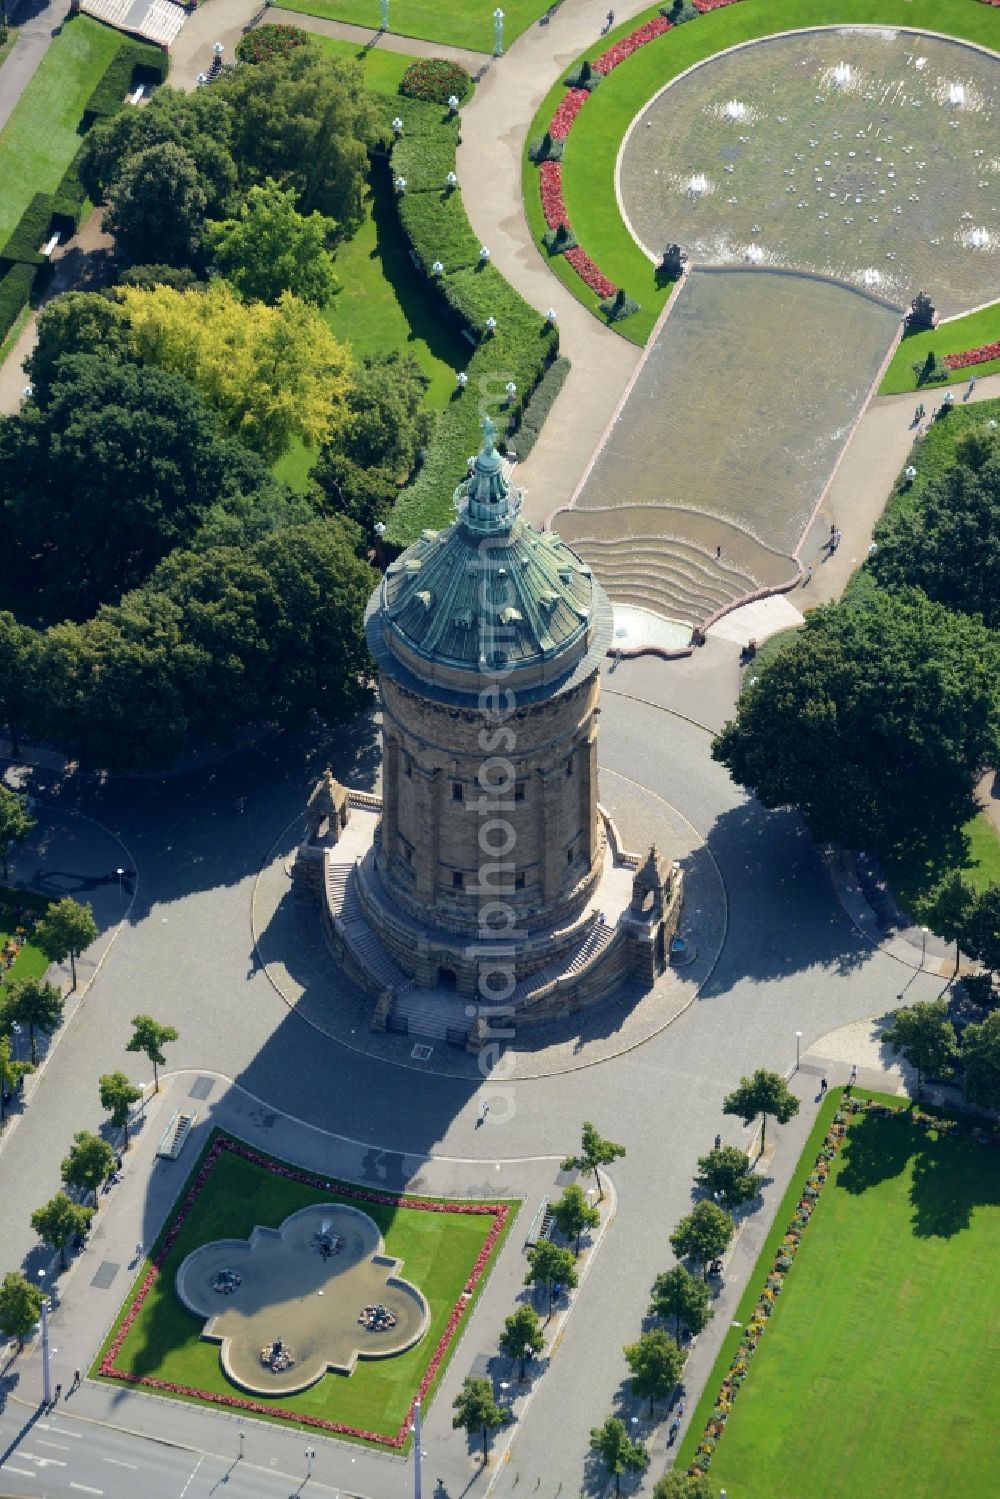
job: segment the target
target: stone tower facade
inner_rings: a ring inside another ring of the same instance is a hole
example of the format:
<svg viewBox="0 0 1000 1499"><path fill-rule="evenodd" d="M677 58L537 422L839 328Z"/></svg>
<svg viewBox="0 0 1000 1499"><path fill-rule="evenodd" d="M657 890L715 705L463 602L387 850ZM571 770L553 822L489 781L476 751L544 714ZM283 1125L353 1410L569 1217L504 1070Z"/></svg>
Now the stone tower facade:
<svg viewBox="0 0 1000 1499"><path fill-rule="evenodd" d="M371 818L370 834L359 839L341 813L313 829L299 856L300 885L314 892L323 884L328 934L345 967L379 997L375 1023L400 1028L414 989L461 996L470 1044L476 1045L478 1006L505 1006L525 1020L549 1019L607 993L628 972L648 980L662 970L680 906L680 872L668 874L662 900L640 909L631 889L639 860L609 849L609 823L599 806L597 755L601 664L612 638L612 608L590 569L554 533L536 531L521 516L521 493L508 482L487 421L484 444L455 496L457 519L444 531L428 531L388 568L368 607L365 633L379 672L384 748L381 804L347 810ZM327 785L323 803L341 804Z"/></svg>

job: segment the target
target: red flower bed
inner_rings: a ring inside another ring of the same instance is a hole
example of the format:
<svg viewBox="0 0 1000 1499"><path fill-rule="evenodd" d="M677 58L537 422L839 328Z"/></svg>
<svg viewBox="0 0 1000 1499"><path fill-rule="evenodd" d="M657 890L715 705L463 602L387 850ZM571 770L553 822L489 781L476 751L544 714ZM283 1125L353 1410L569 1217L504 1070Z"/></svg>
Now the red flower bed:
<svg viewBox="0 0 1000 1499"><path fill-rule="evenodd" d="M567 93L553 115L548 131L554 138L565 139L578 113L590 96L587 89L571 89Z"/></svg>
<svg viewBox="0 0 1000 1499"><path fill-rule="evenodd" d="M541 163L539 170L541 198L545 219L549 228L555 229L561 224L569 224L562 191L561 163L553 161L546 161Z"/></svg>
<svg viewBox="0 0 1000 1499"><path fill-rule="evenodd" d="M222 1135L214 1141L157 1254L100 1365L99 1375L150 1388L188 1396L210 1403L295 1421L313 1428L354 1436L385 1447L402 1448L412 1426L416 1401L424 1399L446 1355L465 1310L504 1229L511 1205L441 1202L376 1191L340 1183L330 1188L337 1196L376 1204L422 1211L470 1215L491 1215L494 1220L468 1279L462 1296L456 1304L398 1432L390 1436L239 1396L224 1395L116 1368L116 1359L183 1226L203 1190L219 1157L225 1150L278 1176L321 1190L329 1188L325 1179L267 1158L241 1142Z"/></svg>
<svg viewBox="0 0 1000 1499"><path fill-rule="evenodd" d="M564 257L588 286L602 299L613 296L617 290L616 285L605 276L579 245L565 252Z"/></svg>
<svg viewBox="0 0 1000 1499"><path fill-rule="evenodd" d="M607 74L630 56L639 48L671 29L671 22L663 16L657 16L612 46L596 59L593 66L603 74Z"/></svg>
<svg viewBox="0 0 1000 1499"><path fill-rule="evenodd" d="M1000 341L995 341L990 343L957 353L944 356L943 362L948 369L955 370L964 368L1000 358ZM1000 6L1000 0L989 0L989 2Z"/></svg>
<svg viewBox="0 0 1000 1499"><path fill-rule="evenodd" d="M738 0L692 0L694 7L698 12L703 14L723 7L731 4L738 3Z"/></svg>

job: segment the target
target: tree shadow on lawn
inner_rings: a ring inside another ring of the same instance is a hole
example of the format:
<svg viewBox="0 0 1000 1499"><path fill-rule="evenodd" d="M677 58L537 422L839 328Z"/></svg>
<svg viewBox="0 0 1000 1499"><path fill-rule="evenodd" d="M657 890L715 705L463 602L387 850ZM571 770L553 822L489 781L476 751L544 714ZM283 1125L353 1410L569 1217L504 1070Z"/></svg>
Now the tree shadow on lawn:
<svg viewBox="0 0 1000 1499"><path fill-rule="evenodd" d="M907 1115L884 1118L869 1114L851 1126L843 1148L844 1163L837 1178L837 1185L856 1196L897 1176L914 1160L910 1199L913 1210L912 1231L916 1238L949 1238L970 1227L975 1208L1000 1205L1000 1170L992 1150L973 1141L933 1137L911 1124Z"/></svg>

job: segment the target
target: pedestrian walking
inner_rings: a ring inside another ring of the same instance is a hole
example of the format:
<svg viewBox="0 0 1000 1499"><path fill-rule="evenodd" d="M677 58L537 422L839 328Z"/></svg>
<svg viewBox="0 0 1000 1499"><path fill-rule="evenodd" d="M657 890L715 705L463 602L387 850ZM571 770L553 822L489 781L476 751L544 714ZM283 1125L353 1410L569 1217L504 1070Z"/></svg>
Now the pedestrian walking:
<svg viewBox="0 0 1000 1499"><path fill-rule="evenodd" d="M806 569L802 581L802 587L807 586L811 581L813 574L813 568L812 564L809 564Z"/></svg>
<svg viewBox="0 0 1000 1499"><path fill-rule="evenodd" d="M716 548L716 561L721 560L722 550L721 544L718 544Z"/></svg>
<svg viewBox="0 0 1000 1499"><path fill-rule="evenodd" d="M836 552L842 539L842 534L840 530L835 527L830 544L830 551L831 555Z"/></svg>
<svg viewBox="0 0 1000 1499"><path fill-rule="evenodd" d="M490 1105L488 1100L483 1100L480 1106L479 1114L477 1124L477 1128L484 1123L489 1113Z"/></svg>
<svg viewBox="0 0 1000 1499"><path fill-rule="evenodd" d="M81 1370L77 1369L74 1372L73 1381L71 1387L71 1391L79 1387L82 1382Z"/></svg>
<svg viewBox="0 0 1000 1499"><path fill-rule="evenodd" d="M722 1139L721 1134L716 1133L714 1144L714 1149L717 1151L721 1149L722 1145Z"/></svg>
<svg viewBox="0 0 1000 1499"><path fill-rule="evenodd" d="M820 1089L820 1097L824 1096L828 1090L828 1084L827 1079L825 1076L821 1078Z"/></svg>
<svg viewBox="0 0 1000 1499"><path fill-rule="evenodd" d="M61 1397L62 1387L61 1383L57 1383L54 1388L53 1401L53 1405L57 1404Z"/></svg>
<svg viewBox="0 0 1000 1499"><path fill-rule="evenodd" d="M615 15L614 10L609 10L606 17L606 31L610 31L614 25Z"/></svg>
<svg viewBox="0 0 1000 1499"><path fill-rule="evenodd" d="M852 1067L849 1082L849 1086L853 1086L857 1082L858 1072L858 1068L855 1063Z"/></svg>

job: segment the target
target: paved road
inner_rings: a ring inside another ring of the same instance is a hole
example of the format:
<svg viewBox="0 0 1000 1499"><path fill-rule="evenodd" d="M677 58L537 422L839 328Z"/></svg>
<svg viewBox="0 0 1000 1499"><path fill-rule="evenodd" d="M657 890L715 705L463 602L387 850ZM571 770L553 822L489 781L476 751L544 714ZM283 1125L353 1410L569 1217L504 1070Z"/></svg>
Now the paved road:
<svg viewBox="0 0 1000 1499"><path fill-rule="evenodd" d="M54 1413L28 1415L12 1404L0 1417L0 1485L4 1494L36 1499L40 1496L126 1496L147 1499L212 1499L222 1491L250 1499L287 1499L308 1484L308 1494L337 1494L342 1486L329 1470L329 1454L318 1454L308 1481L305 1436L295 1471L284 1470L271 1452L267 1428L251 1423L245 1429L244 1455L241 1459L238 1427L220 1429L217 1450L205 1452L80 1420L62 1406Z"/></svg>
<svg viewBox="0 0 1000 1499"><path fill-rule="evenodd" d="M9 21L18 27L18 36L13 48L0 67L0 129L6 123L44 56L69 9L67 0L16 0L8 8Z"/></svg>

